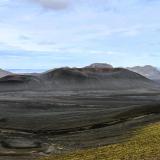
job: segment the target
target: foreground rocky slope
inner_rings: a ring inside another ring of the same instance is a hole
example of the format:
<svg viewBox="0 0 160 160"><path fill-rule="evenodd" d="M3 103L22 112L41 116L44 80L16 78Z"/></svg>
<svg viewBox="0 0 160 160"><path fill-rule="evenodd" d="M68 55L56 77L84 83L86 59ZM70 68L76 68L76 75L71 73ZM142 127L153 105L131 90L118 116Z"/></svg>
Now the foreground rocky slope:
<svg viewBox="0 0 160 160"><path fill-rule="evenodd" d="M100 91L92 91L88 92L86 91L72 92L68 91L58 92L53 91L51 92L35 92L31 91L19 92L2 92L0 96L0 142L1 146L0 151L0 160L9 160L14 158L18 160L24 159L29 160L48 154L61 153L73 151L79 149L96 147L119 142L123 140L122 136L124 136L131 130L149 123L159 121L160 119L160 93L153 91L137 90L139 91L125 91L117 90L116 92Z"/></svg>
<svg viewBox="0 0 160 160"><path fill-rule="evenodd" d="M132 133L132 136L127 139L122 143L119 143L106 146L102 147L99 147L91 149L85 149L71 153L59 155L54 155L47 157L39 159L42 160L83 160L91 160L95 159L102 160L141 160L159 160L160 154L160 124L158 123L154 123L147 126L141 128L137 130Z"/></svg>

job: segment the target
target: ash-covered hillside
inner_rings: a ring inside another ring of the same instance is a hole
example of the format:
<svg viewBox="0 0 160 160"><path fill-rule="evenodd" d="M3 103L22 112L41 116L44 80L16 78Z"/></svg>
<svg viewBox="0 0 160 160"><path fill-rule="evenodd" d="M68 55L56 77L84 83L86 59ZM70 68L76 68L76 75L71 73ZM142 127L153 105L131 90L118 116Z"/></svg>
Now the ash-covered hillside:
<svg viewBox="0 0 160 160"><path fill-rule="evenodd" d="M146 88L150 89L151 88L156 88L157 86L154 82L134 72L121 68L96 68L88 67L86 68L62 68L51 70L48 71L40 74L30 75L22 75L14 74L6 76L0 79L0 90L2 91L9 90L7 91L14 90L95 90L93 89L102 90L112 90L127 89Z"/></svg>

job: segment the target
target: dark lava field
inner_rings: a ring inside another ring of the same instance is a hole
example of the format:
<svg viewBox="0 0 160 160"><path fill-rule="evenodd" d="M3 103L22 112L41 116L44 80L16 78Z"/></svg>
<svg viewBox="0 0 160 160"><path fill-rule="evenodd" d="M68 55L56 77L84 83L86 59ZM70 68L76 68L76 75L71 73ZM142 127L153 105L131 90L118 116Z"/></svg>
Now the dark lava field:
<svg viewBox="0 0 160 160"><path fill-rule="evenodd" d="M71 69L65 68L63 69L53 70L42 74L30 75L10 75L0 79L0 160L28 160L37 159L38 157L56 153L62 153L84 148L90 148L119 142L130 136L131 131L146 124L160 120L160 85L142 76L130 71L123 69Z"/></svg>

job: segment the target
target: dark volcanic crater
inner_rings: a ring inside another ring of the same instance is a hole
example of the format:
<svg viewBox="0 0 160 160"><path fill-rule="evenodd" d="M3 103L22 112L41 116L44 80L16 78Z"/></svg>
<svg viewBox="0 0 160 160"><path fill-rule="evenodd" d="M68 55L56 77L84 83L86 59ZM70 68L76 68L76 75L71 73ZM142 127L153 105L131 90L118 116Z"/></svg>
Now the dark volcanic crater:
<svg viewBox="0 0 160 160"><path fill-rule="evenodd" d="M68 152L77 149L94 147L118 142L123 140L131 130L143 125L160 120L160 93L159 86L152 81L136 73L120 68L115 69L111 68L62 68L49 71L42 74L30 75L10 75L0 79L0 159L10 160L12 156L16 159L23 159L30 160L42 155L53 153L57 153Z"/></svg>

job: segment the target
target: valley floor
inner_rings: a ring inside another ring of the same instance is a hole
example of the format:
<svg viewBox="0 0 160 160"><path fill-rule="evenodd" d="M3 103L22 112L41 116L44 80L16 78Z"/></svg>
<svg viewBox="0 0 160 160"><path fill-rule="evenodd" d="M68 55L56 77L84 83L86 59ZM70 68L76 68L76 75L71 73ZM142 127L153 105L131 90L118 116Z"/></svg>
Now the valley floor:
<svg viewBox="0 0 160 160"><path fill-rule="evenodd" d="M77 151L73 153L61 155L56 155L40 159L43 160L160 160L160 123L154 123L137 130L133 132L133 136L124 142L97 148L78 151Z"/></svg>
<svg viewBox="0 0 160 160"><path fill-rule="evenodd" d="M153 160L153 157L160 153L160 123L136 132L138 135L130 139L132 132L144 126L158 122L160 122L160 91L131 90L119 91L112 92L106 91L95 91L57 92L4 92L0 92L0 160L34 160L43 156L62 154L60 155L69 154L64 156L57 156L46 160L121 160L130 160L135 159L140 160L151 155ZM73 153L78 150L84 150L79 152ZM130 142L124 142L127 138ZM99 148L101 146L109 146Z"/></svg>

